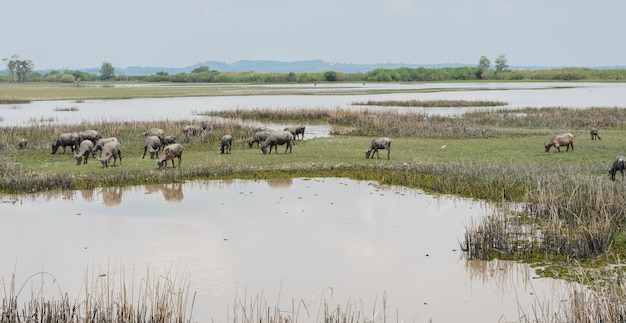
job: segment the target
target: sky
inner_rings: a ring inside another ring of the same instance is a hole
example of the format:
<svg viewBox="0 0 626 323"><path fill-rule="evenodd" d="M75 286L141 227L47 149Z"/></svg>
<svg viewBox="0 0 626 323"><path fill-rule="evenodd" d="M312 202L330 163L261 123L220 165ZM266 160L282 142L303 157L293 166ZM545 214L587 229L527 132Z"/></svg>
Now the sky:
<svg viewBox="0 0 626 323"><path fill-rule="evenodd" d="M235 62L241 60L266 60L291 62L321 59L330 63L376 64L382 63L413 64L442 64L453 63L477 65L482 55L493 63L499 55L505 55L509 66L586 67L626 65L626 44L623 33L626 29L626 1L622 0L379 0L125 0L90 1L80 0L3 0L1 4L0 58L10 58L14 55L33 61L35 69L74 69L100 67L104 61L122 69L129 66L162 67L185 67L207 61Z"/></svg>

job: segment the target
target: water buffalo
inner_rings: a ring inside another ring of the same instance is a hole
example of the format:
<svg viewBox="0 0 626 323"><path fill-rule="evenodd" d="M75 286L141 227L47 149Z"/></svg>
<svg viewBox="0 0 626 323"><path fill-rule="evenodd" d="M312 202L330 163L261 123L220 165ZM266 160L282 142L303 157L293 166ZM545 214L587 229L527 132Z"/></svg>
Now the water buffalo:
<svg viewBox="0 0 626 323"><path fill-rule="evenodd" d="M598 130L594 127L590 129L591 140L595 140L597 138L599 140L601 140L601 138L598 133Z"/></svg>
<svg viewBox="0 0 626 323"><path fill-rule="evenodd" d="M574 148L574 144L573 146L574 136L570 133L566 133L562 134L559 134L552 137L545 145L545 151L548 152L553 145L555 148L555 152L560 152L560 147L562 146L566 146L566 152L570 150L570 146L573 152Z"/></svg>
<svg viewBox="0 0 626 323"><path fill-rule="evenodd" d="M221 138L220 143L220 148L221 154L225 154L223 153L230 154L231 152L231 150L233 142L233 137L230 135L225 135Z"/></svg>
<svg viewBox="0 0 626 323"><path fill-rule="evenodd" d="M366 159L371 157L372 159L374 156L374 154L376 154L378 159L379 159L379 149L386 149L387 151L387 158L390 159L391 141L391 139L387 137L383 137L372 140L370 147L365 153L366 157Z"/></svg>
<svg viewBox="0 0 626 323"><path fill-rule="evenodd" d="M172 167L175 167L174 163L174 159L178 157L178 167L181 168L183 150L183 146L177 143L173 143L175 144L168 145L164 150L162 155L157 163L159 169L166 168L167 166L167 161L170 160L172 161Z"/></svg>
<svg viewBox="0 0 626 323"><path fill-rule="evenodd" d="M89 140L95 145L99 139L103 138L102 137L99 131L95 130L85 130L78 133L80 137L81 142L86 139Z"/></svg>
<svg viewBox="0 0 626 323"><path fill-rule="evenodd" d="M301 138L303 141L305 130L305 126L294 126L290 127L287 127L283 130L291 132L294 137L294 139L298 139L301 134Z"/></svg>
<svg viewBox="0 0 626 323"><path fill-rule="evenodd" d="M167 145L175 143L176 139L176 136L172 135L167 135L162 138L161 137L161 142L163 146L167 146Z"/></svg>
<svg viewBox="0 0 626 323"><path fill-rule="evenodd" d="M28 140L25 138L20 138L19 140L18 138L17 145L18 149L21 150L26 149L28 144Z"/></svg>
<svg viewBox="0 0 626 323"><path fill-rule="evenodd" d="M156 136L149 136L145 138L144 152L142 158L142 159L145 158L146 153L150 151L150 158L153 159L158 158L158 153L162 146L162 142L160 138Z"/></svg>
<svg viewBox="0 0 626 323"><path fill-rule="evenodd" d="M58 138L52 145L52 154L56 153L59 147L63 147L63 154L67 153L66 152L66 147L69 146L73 154L81 142L79 134L75 132L71 133L64 133L60 134Z"/></svg>
<svg viewBox="0 0 626 323"><path fill-rule="evenodd" d="M110 141L105 143L102 149L101 158L97 158L102 162L103 168L109 168L109 161L112 157L114 160L113 165L114 167L119 157L121 167L122 163L121 144L117 141Z"/></svg>
<svg viewBox="0 0 626 323"><path fill-rule="evenodd" d="M273 146L277 155L277 149L278 145L286 144L285 155L288 149L291 154L292 150L292 146L294 137L289 131L277 131L269 134L266 139L261 149L263 154L267 154L267 147L269 147L269 155L271 153Z"/></svg>
<svg viewBox="0 0 626 323"><path fill-rule="evenodd" d="M622 181L624 181L625 174L624 171L626 168L626 157L622 156L617 156L614 160L612 167L609 172L610 173L610 177L612 181L615 181L615 176L617 171L620 171L622 175Z"/></svg>
<svg viewBox="0 0 626 323"><path fill-rule="evenodd" d="M119 140L115 137L105 137L107 138L102 138L98 140L95 144L93 149L92 150L92 155L95 159L97 157L96 154L97 151L102 151L104 145L109 142L111 141L115 141L119 142Z"/></svg>
<svg viewBox="0 0 626 323"><path fill-rule="evenodd" d="M258 131L248 140L249 148L252 148L253 144L257 142L257 148L259 148L260 144L261 143L265 141L267 137L272 131L273 130L260 130L262 131Z"/></svg>
<svg viewBox="0 0 626 323"><path fill-rule="evenodd" d="M152 136L156 136L160 138L164 138L165 137L165 133L162 129L158 128L151 128L146 132L142 134L146 137Z"/></svg>
<svg viewBox="0 0 626 323"><path fill-rule="evenodd" d="M187 137L201 134L203 131L212 129L210 128L212 127L208 124L209 123L205 121L200 125L188 125L183 128L183 134Z"/></svg>
<svg viewBox="0 0 626 323"><path fill-rule="evenodd" d="M94 143L90 140L88 139L84 139L80 144L78 151L74 156L77 161L77 165L86 164L88 163L88 159L90 154L91 154L94 147Z"/></svg>

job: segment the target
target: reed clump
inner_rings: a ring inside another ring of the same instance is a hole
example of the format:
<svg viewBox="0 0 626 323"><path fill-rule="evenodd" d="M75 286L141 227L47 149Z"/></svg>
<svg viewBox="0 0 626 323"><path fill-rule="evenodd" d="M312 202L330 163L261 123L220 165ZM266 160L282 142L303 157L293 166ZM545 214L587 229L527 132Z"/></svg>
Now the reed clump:
<svg viewBox="0 0 626 323"><path fill-rule="evenodd" d="M406 100L402 101L392 100L379 101L371 100L361 102L353 102L352 105L381 106L406 107L442 108L474 107L488 107L505 106L509 103L501 101L477 100Z"/></svg>
<svg viewBox="0 0 626 323"><path fill-rule="evenodd" d="M59 290L57 294L48 290L48 281L57 282L52 274L45 272L38 273L31 276L22 285L18 286L13 273L9 286L3 286L0 292L4 292L2 305L0 307L0 322L138 322L192 322L195 294L191 293L189 279L170 273L156 275L148 271L145 279L141 280L140 286L132 286L127 284L123 274L118 283L116 277L103 273L86 278L84 296L73 299L67 294ZM33 290L29 291L25 290L26 285L32 286Z"/></svg>

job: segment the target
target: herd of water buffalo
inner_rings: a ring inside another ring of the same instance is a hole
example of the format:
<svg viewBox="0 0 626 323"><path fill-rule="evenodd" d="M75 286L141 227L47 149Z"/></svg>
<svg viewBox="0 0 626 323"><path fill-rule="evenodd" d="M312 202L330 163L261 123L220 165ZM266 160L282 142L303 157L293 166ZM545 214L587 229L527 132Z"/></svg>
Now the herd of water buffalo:
<svg viewBox="0 0 626 323"><path fill-rule="evenodd" d="M96 130L86 130L81 132L61 133L52 146L52 154L56 153L59 148L63 147L63 153L66 154L66 147L70 147L78 165L86 164L90 156L101 161L104 168L109 167L109 163L112 158L114 167L119 159L120 166L122 162L121 144L116 137L104 137ZM175 168L174 160L178 158L178 167L182 162L183 145L176 143L176 136L168 135L161 129L152 128L143 134L145 138L143 158L150 152L150 159L158 159L157 164L159 168L165 168L169 159ZM298 139L304 140L305 126L288 127L281 131L272 130L267 128L256 131L252 137L247 140L250 148L255 144L262 150L263 154L277 152L279 145L286 145L285 152L292 152L293 142ZM556 153L560 151L560 147L566 147L566 152L574 149L574 136L570 133L564 133L553 136L544 146L547 153L553 146ZM366 158L379 158L379 150L383 149L387 150L387 159L390 159L391 145L391 139L387 137L381 137L372 140L370 146L365 153ZM626 180L626 157L617 155L609 172L611 180L615 181L615 176L618 171L622 173L622 180ZM212 128L207 122L200 125L189 125L184 127L182 134L186 137L197 135ZM220 154L230 154L234 140L232 135L224 135L220 141ZM602 140L596 128L592 128L590 132L592 140ZM28 143L27 139L21 139L17 141L18 149L25 149ZM100 156L96 156L98 151L101 151ZM163 151L160 158L159 151Z"/></svg>

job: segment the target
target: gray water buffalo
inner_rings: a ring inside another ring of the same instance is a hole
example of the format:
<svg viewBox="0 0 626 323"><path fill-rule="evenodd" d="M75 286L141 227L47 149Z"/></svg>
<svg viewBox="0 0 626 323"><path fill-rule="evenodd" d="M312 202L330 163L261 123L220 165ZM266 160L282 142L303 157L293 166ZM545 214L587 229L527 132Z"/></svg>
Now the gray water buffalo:
<svg viewBox="0 0 626 323"><path fill-rule="evenodd" d="M199 125L186 125L183 129L183 133L186 137L191 136L200 135L203 131L212 129L211 128L211 126L206 121Z"/></svg>
<svg viewBox="0 0 626 323"><path fill-rule="evenodd" d="M248 140L249 148L252 148L253 144L257 142L257 148L259 148L261 142L262 143L266 141L267 136L273 131L268 129L269 130L263 130L255 132L255 134Z"/></svg>
<svg viewBox="0 0 626 323"><path fill-rule="evenodd" d="M595 140L596 139L601 140L601 137L599 136L597 128L594 127L590 129L591 140Z"/></svg>
<svg viewBox="0 0 626 323"><path fill-rule="evenodd" d="M573 142L574 140L574 136L570 133L565 133L563 134L559 134L552 137L545 145L545 151L548 152L553 145L555 148L555 152L560 152L560 147L562 146L566 146L566 152L570 150L570 146L573 152L574 146Z"/></svg>
<svg viewBox="0 0 626 323"><path fill-rule="evenodd" d="M85 130L78 133L80 137L81 142L86 139L89 140L95 145L98 140L102 138L102 137L99 131L95 130Z"/></svg>
<svg viewBox="0 0 626 323"><path fill-rule="evenodd" d="M305 126L294 126L290 127L287 127L283 130L291 132L294 137L294 139L298 139L300 135L302 140L304 137L305 130Z"/></svg>
<svg viewBox="0 0 626 323"><path fill-rule="evenodd" d="M173 169L175 168L174 161L175 158L178 158L178 167L181 168L183 149L183 145L176 143L171 144L164 148L162 155L157 162L158 168L162 169L167 167L167 160L171 160Z"/></svg>
<svg viewBox="0 0 626 323"><path fill-rule="evenodd" d="M614 160L612 167L609 172L611 180L615 182L615 176L618 170L619 171L620 171L622 175L622 181L624 181L626 165L626 157L622 156L617 156Z"/></svg>
<svg viewBox="0 0 626 323"><path fill-rule="evenodd" d="M387 151L387 159L390 159L391 141L391 139L387 137L383 137L372 140L370 147L367 149L365 153L366 159L371 157L372 158L373 158L375 153L377 157L379 160L379 149L386 149Z"/></svg>
<svg viewBox="0 0 626 323"><path fill-rule="evenodd" d="M102 138L100 139L96 142L92 151L92 155L95 159L97 157L96 153L98 152L96 151L102 151L104 145L107 143L111 141L115 141L119 142L119 140L115 137L105 137L107 138Z"/></svg>
<svg viewBox="0 0 626 323"><path fill-rule="evenodd" d="M263 154L267 154L267 149L269 146L269 153L270 155L273 147L275 150L275 154L277 154L278 145L282 145L286 144L285 155L288 149L291 154L294 137L289 131L277 131L269 134L261 148Z"/></svg>
<svg viewBox="0 0 626 323"><path fill-rule="evenodd" d="M121 167L122 163L121 144L117 141L110 141L105 143L102 149L101 158L97 158L102 162L103 168L108 168L110 159L113 158L114 160L113 165L114 167L119 157Z"/></svg>
<svg viewBox="0 0 626 323"><path fill-rule="evenodd" d="M29 141L25 138L19 138L17 142L17 146L19 150L23 150L27 148L28 142Z"/></svg>
<svg viewBox="0 0 626 323"><path fill-rule="evenodd" d="M225 154L230 154L231 152L233 141L233 137L230 135L225 135L221 138L220 143L220 148L221 154L227 153Z"/></svg>
<svg viewBox="0 0 626 323"><path fill-rule="evenodd" d="M142 158L142 159L145 158L146 153L149 152L150 154L150 158L153 159L158 158L158 153L159 151L162 147L162 141L159 137L155 136L149 136L145 138L144 152Z"/></svg>
<svg viewBox="0 0 626 323"><path fill-rule="evenodd" d="M163 146L167 146L167 145L175 143L176 139L176 136L172 135L167 135L162 138L161 137L161 142Z"/></svg>
<svg viewBox="0 0 626 323"><path fill-rule="evenodd" d="M63 154L67 153L66 152L66 148L68 145L71 149L72 153L77 149L81 142L79 134L75 132L65 133L60 134L58 138L52 145L52 154L56 153L59 147L63 147Z"/></svg>
<svg viewBox="0 0 626 323"><path fill-rule="evenodd" d="M153 136L155 136L161 138L165 137L165 133L162 129L158 128L151 128L146 132L142 134L146 137Z"/></svg>
<svg viewBox="0 0 626 323"><path fill-rule="evenodd" d="M94 147L94 143L90 140L88 139L84 139L80 144L78 151L74 156L77 162L77 165L86 164L88 163L88 159L90 154L91 154Z"/></svg>

